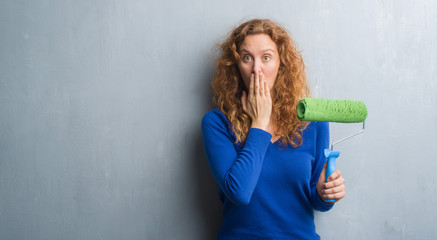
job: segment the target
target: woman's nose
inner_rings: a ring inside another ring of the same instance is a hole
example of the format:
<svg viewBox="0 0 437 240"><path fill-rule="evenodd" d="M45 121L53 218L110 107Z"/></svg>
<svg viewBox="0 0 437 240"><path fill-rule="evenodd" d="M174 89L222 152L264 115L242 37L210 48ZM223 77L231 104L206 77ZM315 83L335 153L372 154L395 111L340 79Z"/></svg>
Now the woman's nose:
<svg viewBox="0 0 437 240"><path fill-rule="evenodd" d="M255 60L253 65L252 72L255 74L260 72L261 70L261 63L259 61Z"/></svg>

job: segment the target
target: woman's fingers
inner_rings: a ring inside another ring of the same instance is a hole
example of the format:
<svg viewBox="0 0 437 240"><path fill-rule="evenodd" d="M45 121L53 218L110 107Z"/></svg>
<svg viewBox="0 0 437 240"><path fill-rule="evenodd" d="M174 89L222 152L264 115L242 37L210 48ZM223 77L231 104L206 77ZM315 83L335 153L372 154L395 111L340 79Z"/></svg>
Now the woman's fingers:
<svg viewBox="0 0 437 240"><path fill-rule="evenodd" d="M259 77L259 72L256 72L255 75L255 95L253 96L260 94L260 90Z"/></svg>
<svg viewBox="0 0 437 240"><path fill-rule="evenodd" d="M336 202L343 198L345 195L345 180L341 175L340 171L338 170L334 171L328 178L328 182L325 182L326 164L326 162L319 177L319 179L317 185L317 190L319 194L320 197L324 199L334 199L337 201Z"/></svg>
<svg viewBox="0 0 437 240"><path fill-rule="evenodd" d="M330 199L340 200L341 199L345 196L345 187L344 182L345 184L345 180L341 175L341 174L339 170L335 170L328 178L328 182L324 183L323 196L323 198Z"/></svg>
<svg viewBox="0 0 437 240"><path fill-rule="evenodd" d="M249 91L249 96L253 96L255 92L255 88L254 84L255 86L254 74L252 73L250 78Z"/></svg>
<svg viewBox="0 0 437 240"><path fill-rule="evenodd" d="M258 72L258 78L259 90L259 94L262 96L266 95L264 93L264 78L263 74L260 73L262 72Z"/></svg>
<svg viewBox="0 0 437 240"><path fill-rule="evenodd" d="M247 111L247 96L246 91L243 90L242 96L241 98L242 106L244 111Z"/></svg>
<svg viewBox="0 0 437 240"><path fill-rule="evenodd" d="M249 93L249 97L253 96L254 97L258 94L261 96L270 96L270 90L267 83L264 78L264 75L260 72L254 72L256 73L252 73L250 78Z"/></svg>
<svg viewBox="0 0 437 240"><path fill-rule="evenodd" d="M260 71L251 74L249 87L249 91L243 94L241 100L243 105L246 109L243 108L248 114L252 119L252 127L263 129L267 129L268 124L270 120L271 111L272 103L271 99L267 97L266 92L266 86L265 82L264 77ZM245 101L245 103L242 102Z"/></svg>
<svg viewBox="0 0 437 240"><path fill-rule="evenodd" d="M330 194L340 193L341 192L345 190L345 186L344 184L339 186L338 186L328 189L323 190L323 192L325 195Z"/></svg>
<svg viewBox="0 0 437 240"><path fill-rule="evenodd" d="M322 197L326 199L334 199L337 201L341 199L345 196L345 190L344 179L341 177L333 181L326 183L325 184L325 188L322 192L323 196Z"/></svg>
<svg viewBox="0 0 437 240"><path fill-rule="evenodd" d="M264 84L265 96L266 96L270 98L270 90L266 81L264 79Z"/></svg>
<svg viewBox="0 0 437 240"><path fill-rule="evenodd" d="M338 178L341 176L341 172L338 170L334 171L329 177L328 175L328 182Z"/></svg>
<svg viewBox="0 0 437 240"><path fill-rule="evenodd" d="M334 180L329 181L325 183L324 184L324 188L327 189L339 186L345 183L345 179L341 177L338 178Z"/></svg>
<svg viewBox="0 0 437 240"><path fill-rule="evenodd" d="M339 200L345 196L345 191L341 191L341 192L330 194L325 194L324 193L323 198L330 199L334 199Z"/></svg>

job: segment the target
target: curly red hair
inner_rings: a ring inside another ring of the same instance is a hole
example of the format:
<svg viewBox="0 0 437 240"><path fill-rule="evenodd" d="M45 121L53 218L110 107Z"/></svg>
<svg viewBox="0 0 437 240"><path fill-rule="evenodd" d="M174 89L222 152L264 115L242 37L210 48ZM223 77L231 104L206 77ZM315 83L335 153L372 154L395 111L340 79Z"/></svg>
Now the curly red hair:
<svg viewBox="0 0 437 240"><path fill-rule="evenodd" d="M302 131L307 127L308 123L298 120L296 112L296 107L300 99L304 97L310 97L309 89L305 72L305 66L299 51L296 49L296 45L285 29L273 21L266 19L253 19L242 24L234 29L225 41L219 45L220 56L217 61L216 73L212 84L212 88L214 95L213 100L216 107L220 109L231 123L232 129L236 137L236 142L245 142L251 125L252 118L243 110L241 101L242 91L246 88L241 78L237 64L240 59L238 52L240 46L248 35L263 34L267 34L276 43L280 58L280 64L277 77L271 91L272 103L272 114L276 129L274 134L280 136L279 142L283 145L289 143L293 147L299 147L302 143Z"/></svg>

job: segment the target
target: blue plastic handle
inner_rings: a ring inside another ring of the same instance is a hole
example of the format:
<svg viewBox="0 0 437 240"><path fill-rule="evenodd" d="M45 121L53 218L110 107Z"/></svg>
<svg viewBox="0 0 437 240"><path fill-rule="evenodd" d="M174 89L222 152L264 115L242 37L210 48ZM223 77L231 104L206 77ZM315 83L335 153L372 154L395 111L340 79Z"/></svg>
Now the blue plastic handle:
<svg viewBox="0 0 437 240"><path fill-rule="evenodd" d="M338 156L339 158L340 152L341 151L336 151L328 149L326 149L324 150L325 156L328 160L326 172L326 177L325 181L326 183L328 178L336 169L336 160ZM328 202L335 202L335 199L325 199L327 198L323 199Z"/></svg>

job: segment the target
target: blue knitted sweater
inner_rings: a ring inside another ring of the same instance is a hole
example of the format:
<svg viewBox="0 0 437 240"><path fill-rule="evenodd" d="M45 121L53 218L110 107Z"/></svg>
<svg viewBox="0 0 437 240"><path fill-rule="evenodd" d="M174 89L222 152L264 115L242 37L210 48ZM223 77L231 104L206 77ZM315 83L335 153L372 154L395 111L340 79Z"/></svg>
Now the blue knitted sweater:
<svg viewBox="0 0 437 240"><path fill-rule="evenodd" d="M205 114L202 120L202 131L204 146L209 166L219 188L219 198L223 204L223 222L216 239L236 240L267 239L320 239L315 229L313 209L320 211L329 211L335 204L323 202L317 193L316 184L326 159L323 154L323 150L329 146L329 127L327 122L311 122L302 134L303 144L297 148L293 148L289 145L284 148L278 141L271 143L271 134L261 129L251 128L244 144L239 143L234 144L236 138L231 129L230 123L221 111L214 109Z"/></svg>

